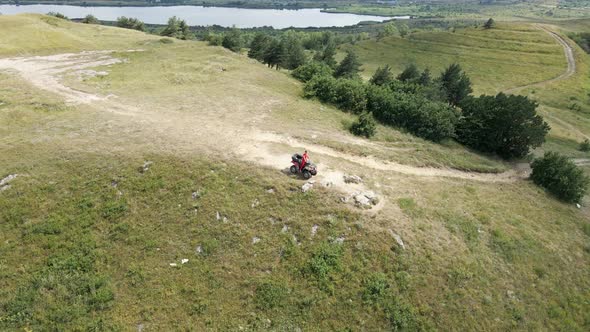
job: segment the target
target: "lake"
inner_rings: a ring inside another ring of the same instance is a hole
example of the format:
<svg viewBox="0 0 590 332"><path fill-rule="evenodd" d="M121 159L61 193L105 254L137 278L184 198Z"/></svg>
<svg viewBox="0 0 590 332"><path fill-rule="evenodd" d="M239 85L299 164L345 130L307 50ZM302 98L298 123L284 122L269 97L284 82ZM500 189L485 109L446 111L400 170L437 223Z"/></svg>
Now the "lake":
<svg viewBox="0 0 590 332"><path fill-rule="evenodd" d="M339 27L353 25L363 21L376 21L381 22L391 17L372 16L366 15L325 13L318 9L283 10L275 9L254 9L194 6L144 7L87 7L56 5L28 5L24 6L8 5L0 5L0 13L4 14L33 13L45 14L49 12L59 12L71 18L81 18L91 13L100 20L114 21L121 16L137 18L146 23L155 24L166 24L169 17L176 16L184 20L190 25L218 25L226 27L235 26L239 28L246 28L266 26L271 26L277 29L291 27ZM407 19L410 17L394 17L400 19Z"/></svg>

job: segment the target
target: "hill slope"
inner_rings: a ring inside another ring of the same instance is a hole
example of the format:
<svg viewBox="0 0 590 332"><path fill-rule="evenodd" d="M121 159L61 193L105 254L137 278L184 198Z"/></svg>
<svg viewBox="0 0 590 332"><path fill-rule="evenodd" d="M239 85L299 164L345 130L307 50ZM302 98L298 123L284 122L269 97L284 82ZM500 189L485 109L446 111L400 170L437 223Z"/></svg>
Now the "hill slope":
<svg viewBox="0 0 590 332"><path fill-rule="evenodd" d="M285 75L227 51L195 42L162 43L155 37L111 28L108 38L85 39L98 28L61 21L51 26L43 16L0 17L0 31L9 23L22 22L26 44L0 37L0 124L0 172L0 179L17 174L0 196L0 328L19 329L214 329L424 329L550 329L585 330L588 319L590 256L587 212L558 202L512 171L500 174L475 174L457 169L507 167L500 163L453 146L434 145L387 128L378 128L386 140L366 141L349 136L341 125L350 118L338 111L300 97L301 85ZM313 190L301 193L302 181L280 171L289 164L289 154L307 147L321 171ZM375 190L380 204L364 211L340 200L355 191ZM361 175L364 184L344 184L342 173ZM15 58L15 54L45 55L92 49L87 53ZM46 29L54 29L54 40L34 41ZM66 47L56 41L72 37Z"/></svg>

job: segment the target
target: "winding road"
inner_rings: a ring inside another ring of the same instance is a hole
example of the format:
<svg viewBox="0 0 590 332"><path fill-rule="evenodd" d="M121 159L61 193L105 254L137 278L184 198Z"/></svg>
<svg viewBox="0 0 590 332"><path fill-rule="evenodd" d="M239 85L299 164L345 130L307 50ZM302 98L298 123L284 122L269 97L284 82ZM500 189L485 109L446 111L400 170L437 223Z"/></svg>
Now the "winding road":
<svg viewBox="0 0 590 332"><path fill-rule="evenodd" d="M512 93L519 90L532 87L541 86L558 81L566 79L572 76L576 71L576 63L574 54L573 49L569 44L567 40L557 33L542 25L536 24L535 26L539 29L544 31L550 35L563 47L565 56L567 61L567 68L565 72L558 76L554 78L547 80L521 86L515 87L509 89L504 91L506 93Z"/></svg>

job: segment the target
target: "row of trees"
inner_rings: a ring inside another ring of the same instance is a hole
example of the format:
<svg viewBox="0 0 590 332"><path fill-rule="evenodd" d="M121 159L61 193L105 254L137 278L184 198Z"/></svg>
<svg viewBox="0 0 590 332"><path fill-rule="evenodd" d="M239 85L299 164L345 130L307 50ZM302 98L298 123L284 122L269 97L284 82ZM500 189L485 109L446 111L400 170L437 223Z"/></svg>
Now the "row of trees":
<svg viewBox="0 0 590 332"><path fill-rule="evenodd" d="M489 153L494 153L506 159L522 157L543 143L549 127L536 112L537 104L526 97L501 94L493 96L474 97L470 95L472 91L470 80L458 64L452 64L433 80L429 70L420 71L415 65L410 65L395 78L390 67L386 66L378 69L367 84L350 76L335 77L329 74L329 65L313 62L294 71L292 75L306 82L304 93L307 97L316 97L321 101L334 104L344 110L359 114L369 111L380 123L403 128L420 137L434 141L453 138L474 149Z"/></svg>

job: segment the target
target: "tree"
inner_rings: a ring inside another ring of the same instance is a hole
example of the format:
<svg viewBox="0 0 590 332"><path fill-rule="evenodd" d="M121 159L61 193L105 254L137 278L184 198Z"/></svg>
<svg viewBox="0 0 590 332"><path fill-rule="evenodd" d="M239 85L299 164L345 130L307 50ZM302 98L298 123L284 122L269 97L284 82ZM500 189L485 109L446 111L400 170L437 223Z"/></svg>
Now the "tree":
<svg viewBox="0 0 590 332"><path fill-rule="evenodd" d="M188 25L187 25L185 21L180 19L175 16L169 18L167 25L164 30L159 35L171 37L179 39L183 39L185 40L190 39L190 29Z"/></svg>
<svg viewBox="0 0 590 332"><path fill-rule="evenodd" d="M495 153L506 159L524 157L529 153L530 149L538 147L545 141L545 137L550 128L536 112L537 103L524 96L508 95L501 93L496 96L481 96L477 98L469 97L462 105L462 117L458 125L457 130L459 141L468 146L483 152Z"/></svg>
<svg viewBox="0 0 590 332"><path fill-rule="evenodd" d="M333 103L335 100L337 84L338 84L337 80L331 76L326 76L316 75L304 85L304 96L307 98L317 97L320 101L328 103Z"/></svg>
<svg viewBox="0 0 590 332"><path fill-rule="evenodd" d="M319 75L320 76L333 76L333 70L329 66L324 63L315 61L311 61L301 66L300 66L292 72L292 76L300 80L301 81L306 82L310 80L315 76Z"/></svg>
<svg viewBox="0 0 590 332"><path fill-rule="evenodd" d="M494 27L495 25L495 21L491 18L484 24L484 28L486 29L490 29Z"/></svg>
<svg viewBox="0 0 590 332"><path fill-rule="evenodd" d="M88 24L100 24L99 20L94 16L89 14L84 18L81 21L81 23Z"/></svg>
<svg viewBox="0 0 590 332"><path fill-rule="evenodd" d="M47 15L50 16L51 16L62 19L66 20L70 19L68 17L58 12L48 12Z"/></svg>
<svg viewBox="0 0 590 332"><path fill-rule="evenodd" d="M442 73L439 79L443 90L447 96L447 100L451 105L456 106L460 105L463 100L472 92L471 83L469 78L462 70L459 64L453 63Z"/></svg>
<svg viewBox="0 0 590 332"><path fill-rule="evenodd" d="M238 52L241 50L243 42L242 41L242 37L240 31L236 28L232 28L229 32L225 33L222 42L222 46L234 52Z"/></svg>
<svg viewBox="0 0 590 332"><path fill-rule="evenodd" d="M355 122L351 125L350 130L354 135L359 136L363 136L367 138L374 136L376 129L376 123L371 114L364 111Z"/></svg>
<svg viewBox="0 0 590 332"><path fill-rule="evenodd" d="M357 78L360 71L361 64L359 61L357 55L353 51L349 50L346 56L342 61L337 67L333 75L338 78Z"/></svg>
<svg viewBox="0 0 590 332"><path fill-rule="evenodd" d="M273 39L266 50L264 54L264 62L271 68L275 67L278 71L284 60L286 53L286 49L285 51L284 44L279 40Z"/></svg>
<svg viewBox="0 0 590 332"><path fill-rule="evenodd" d="M397 79L403 82L413 82L417 81L420 77L420 73L417 68L415 64L411 64L407 66L406 66L403 72L398 75Z"/></svg>
<svg viewBox="0 0 590 332"><path fill-rule="evenodd" d="M389 65L386 65L386 66L378 68L372 77L369 82L374 85L381 86L387 85L388 84L393 80L393 76L391 72L391 69Z"/></svg>
<svg viewBox="0 0 590 332"><path fill-rule="evenodd" d="M283 66L288 69L293 70L306 63L307 62L307 58L301 42L299 39L286 37L281 41L283 42L286 54L284 61Z"/></svg>
<svg viewBox="0 0 590 332"><path fill-rule="evenodd" d="M253 58L259 61L264 61L264 55L266 50L269 46L271 42L271 38L267 34L263 33L257 33L252 41L250 45L250 49L248 53L248 57Z"/></svg>
<svg viewBox="0 0 590 332"><path fill-rule="evenodd" d="M326 63L329 67L334 68L336 68L337 63L335 59L336 51L336 45L331 40L324 48L321 52L317 52L314 56L314 60L320 62Z"/></svg>
<svg viewBox="0 0 590 332"><path fill-rule="evenodd" d="M347 79L338 79L335 87L334 102L338 107L346 111L350 111L354 113L359 114L365 111L367 101L366 94L366 90L363 82L359 80Z"/></svg>
<svg viewBox="0 0 590 332"><path fill-rule="evenodd" d="M551 193L563 201L571 203L579 203L586 193L590 180L584 173L583 170L576 166L574 162L556 152L546 152L543 157L535 160L531 165L532 169L531 178L534 183L546 189Z"/></svg>
<svg viewBox="0 0 590 332"><path fill-rule="evenodd" d="M405 37L409 32L409 27L404 23L399 23L397 26L398 34L399 32L400 37L405 38Z"/></svg>
<svg viewBox="0 0 590 332"><path fill-rule="evenodd" d="M390 23L385 24L382 31L378 33L378 39L380 39L384 37L387 37L396 35L398 33L398 29L397 28L393 22L388 22Z"/></svg>
<svg viewBox="0 0 590 332"><path fill-rule="evenodd" d="M418 79L418 83L421 85L426 86L430 84L432 80L431 77L430 71L427 67L422 73Z"/></svg>
<svg viewBox="0 0 590 332"><path fill-rule="evenodd" d="M122 16L117 18L117 26L123 28L131 29L141 31L145 31L145 26L143 22L135 18L128 18L124 16Z"/></svg>

